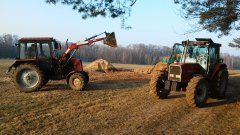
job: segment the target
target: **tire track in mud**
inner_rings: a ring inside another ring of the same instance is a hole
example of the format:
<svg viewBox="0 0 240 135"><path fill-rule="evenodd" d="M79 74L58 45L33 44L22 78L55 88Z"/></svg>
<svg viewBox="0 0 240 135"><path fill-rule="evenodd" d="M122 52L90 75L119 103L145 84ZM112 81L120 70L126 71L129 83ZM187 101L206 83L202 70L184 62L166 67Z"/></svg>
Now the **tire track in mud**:
<svg viewBox="0 0 240 135"><path fill-rule="evenodd" d="M208 105L204 108L190 108L184 105L179 106L172 111L175 113L169 113L163 118L156 116L157 122L150 122L148 126L138 133L142 133L149 134L147 133L160 134L234 134L239 133L240 129L240 119L237 112L240 110L239 98L230 98L231 99L220 100L216 100L210 99ZM237 79L230 76L230 85L228 92L232 94L230 97L235 95L239 95L239 91L237 90L239 87L239 83L234 83ZM238 77L240 80L240 73ZM229 95L227 96L229 99Z"/></svg>
<svg viewBox="0 0 240 135"><path fill-rule="evenodd" d="M118 133L144 133L148 134L151 133L172 134L176 133L181 134L186 134L186 133L190 134L213 133L221 133L222 128L215 128L211 125L216 125L216 117L218 117L231 108L233 108L226 105L206 108L194 108L188 107L184 99L175 100L169 99L168 101L160 100L155 102L150 100L143 96L140 100L144 101L145 100L151 102L142 102L145 103L137 107L132 105L131 111L125 111L125 116L129 116L126 120L131 121L131 124L126 123L120 126L123 126L119 130L115 129ZM130 116L126 115L130 112L138 112L140 115L133 115L134 113ZM208 127L212 127L213 131L209 130L205 130L205 128L210 128ZM133 98L133 102L138 99ZM122 120L117 123L123 122ZM228 133L228 130L225 131ZM235 88L238 86L234 86ZM155 103L160 102L162 103ZM148 93L143 93L146 94ZM231 127L230 130L231 132ZM102 132L105 133L107 132Z"/></svg>
<svg viewBox="0 0 240 135"><path fill-rule="evenodd" d="M0 133L10 133L14 134L19 133L46 134L65 134L63 133L75 134L162 134L235 134L239 133L240 126L240 117L238 117L240 109L239 97L233 95L239 95L239 91L235 89L240 88L240 73L230 77L230 84L228 94L228 98L226 101L210 99L206 108L192 108L188 106L185 100L185 93L181 92L171 92L169 99L161 100L149 94L149 90L148 79L141 75L141 79L131 78L132 73L126 77L122 76L121 81L116 78L120 74L112 75L107 79L100 80L102 76L92 81L87 91L77 92L70 90L67 86L58 91L58 84L63 82L50 82L49 86L56 86L56 90L42 91L29 94L20 93L15 91L6 91L5 88L9 89L13 88L10 83L5 85L3 90L1 90L3 98L1 102L1 107L5 107L4 114L10 113L6 117L7 119L0 120ZM107 74L103 76L109 76ZM7 107L9 103L10 107Z"/></svg>
<svg viewBox="0 0 240 135"><path fill-rule="evenodd" d="M46 92L39 93L39 92L28 94L17 92L15 92L16 98L12 99L8 99L12 97L7 98L4 106L1 106L2 109L5 108L4 113L5 111L5 116L4 125L0 125L2 126L0 127L5 129L1 131L7 131L4 133L10 133L14 134L16 133L20 134L29 133L33 131L37 131L42 128L46 128L49 124L57 124L57 119L54 120L55 117L51 115L51 110L56 107L59 106L59 103L63 102L68 98L64 93L65 97L57 98L52 98L50 97L54 97L53 93L44 93ZM45 95L39 97L35 95ZM54 96L57 96L56 92ZM14 109L8 109L12 107Z"/></svg>
<svg viewBox="0 0 240 135"><path fill-rule="evenodd" d="M46 101L46 103L40 105L39 108L33 108L31 112L27 115L22 115L14 121L19 124L17 125L21 125L26 128L21 130L33 129L36 127L27 127L26 123L36 123L32 125L42 125L34 122L39 121L43 123L47 123L44 131L45 132L53 130L52 128L57 125L63 129L72 131L75 130L83 132L83 129L91 129L95 126L101 126L101 122L102 120L95 117L102 113L105 117L107 111L114 112L115 107L111 107L111 102L116 102L116 98L120 102L114 105L125 104L128 100L129 92L131 93L132 89L117 90L113 90L109 89L111 90L95 91L87 91L80 94L66 94L69 92L65 91L61 95L59 91L55 91L45 94L46 92L37 93L33 95L31 93L31 97L34 97L35 100L41 100L38 102L43 102L44 98ZM90 94L91 95L90 99L85 98L84 100L81 100L81 97L85 96ZM43 130L38 128L34 131L37 133L41 133ZM23 120L24 117L29 117L28 121ZM44 93L42 96L33 96L38 95ZM100 121L98 122L91 123L91 121ZM73 125L80 125L77 127L71 126ZM109 92L112 94L104 94ZM56 120L60 118L63 120ZM57 95L59 97L53 97ZM66 123L70 123L67 126ZM87 123L85 124L79 124L81 123ZM15 126L20 127L15 124Z"/></svg>
<svg viewBox="0 0 240 135"><path fill-rule="evenodd" d="M73 91L42 91L28 94L17 92L16 91L11 94L18 95L16 96L20 98L16 98L13 100L9 100L10 95L6 101L6 108L10 101L16 109L20 111L15 113L10 113L10 116L8 116L8 123L14 127L19 128L23 126L22 130L33 129L36 127L27 126L30 122L34 125L40 125L34 122L40 121L44 123L49 123L44 125L48 126L52 123L48 120L50 116L53 121L55 121L56 126L59 123L63 125L66 121L70 121L75 120L77 116L81 116L86 117L85 111L93 108L98 109L90 113L95 114L97 110L102 110L103 105L108 103L109 101L114 99L119 95L125 95L123 94L131 89L127 89L123 91L117 90L111 90L110 95L108 89L100 91L84 91L80 93ZM56 121L52 119L56 119L64 117L63 122L58 120ZM50 128L44 127L51 130L51 125ZM21 108L16 108L17 105ZM24 115L23 111L27 112ZM21 100L20 105L18 102ZM7 91L6 95L10 91ZM29 119L23 119L27 117ZM78 121L74 122L78 124ZM37 128L36 132L39 130ZM123 98L125 97L119 96Z"/></svg>
<svg viewBox="0 0 240 135"><path fill-rule="evenodd" d="M106 108L105 113L110 110L108 109L114 107L114 111L111 113L110 117L107 117L107 121L105 125L106 126L101 125L97 126L96 127L94 132L97 133L104 134L108 133L112 134L116 133L121 134L130 133L131 135L131 132L136 133L134 132L149 125L153 121L158 121L157 117L165 117L163 116L169 113L174 112L175 112L175 110L179 105L181 109L182 104L185 104L185 101L182 99L174 99L160 100L154 97L154 99L148 92L148 84L146 84L143 88L139 89L137 89L125 94L132 95L134 96L130 96L122 95L117 97L117 99L113 99L116 101L109 102L107 103L112 105ZM86 133L90 132L91 131L86 131ZM115 103L118 102L119 100L119 103Z"/></svg>

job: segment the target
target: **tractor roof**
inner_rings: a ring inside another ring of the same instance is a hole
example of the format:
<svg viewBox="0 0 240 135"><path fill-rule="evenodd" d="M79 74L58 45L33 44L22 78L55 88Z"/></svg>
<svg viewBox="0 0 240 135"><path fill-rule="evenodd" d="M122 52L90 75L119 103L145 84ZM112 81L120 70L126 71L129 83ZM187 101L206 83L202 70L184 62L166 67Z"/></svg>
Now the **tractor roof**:
<svg viewBox="0 0 240 135"><path fill-rule="evenodd" d="M211 38L196 38L196 41L183 41L182 44L187 45L202 45L216 47L221 47L221 44L217 43L214 43Z"/></svg>
<svg viewBox="0 0 240 135"><path fill-rule="evenodd" d="M51 37L26 37L22 38L18 41L21 42L45 42L54 41L55 39Z"/></svg>

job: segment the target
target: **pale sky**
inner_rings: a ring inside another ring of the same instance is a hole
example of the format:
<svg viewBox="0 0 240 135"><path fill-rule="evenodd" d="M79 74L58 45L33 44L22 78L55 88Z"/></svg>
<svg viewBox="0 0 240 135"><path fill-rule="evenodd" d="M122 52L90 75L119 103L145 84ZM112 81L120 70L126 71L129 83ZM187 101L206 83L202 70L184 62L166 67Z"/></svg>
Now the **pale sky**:
<svg viewBox="0 0 240 135"><path fill-rule="evenodd" d="M96 18L88 18L87 20L83 20L78 12L73 10L71 6L63 5L59 3L56 6L45 3L45 0L1 0L0 11L0 34L6 33L19 35L21 37L48 36L53 37L61 41L65 41L68 37L71 42L81 41L90 36L101 33L105 31L110 32L115 32L117 39L118 45L125 45L137 43L151 44L158 45L162 45L171 47L174 43L189 39L192 40L196 38L212 38L214 42L221 43L223 46L221 52L240 56L240 50L228 47L228 43L232 41L233 38L240 37L239 32L233 31L231 35L218 38L216 33L209 33L205 31L189 35L184 35L185 32L190 29L188 22L181 18L178 14L178 7L174 5L173 0L139 0L133 7L131 16L126 22L127 24L132 26L133 28L129 30L121 29L121 20L119 19L104 18L100 17Z"/></svg>

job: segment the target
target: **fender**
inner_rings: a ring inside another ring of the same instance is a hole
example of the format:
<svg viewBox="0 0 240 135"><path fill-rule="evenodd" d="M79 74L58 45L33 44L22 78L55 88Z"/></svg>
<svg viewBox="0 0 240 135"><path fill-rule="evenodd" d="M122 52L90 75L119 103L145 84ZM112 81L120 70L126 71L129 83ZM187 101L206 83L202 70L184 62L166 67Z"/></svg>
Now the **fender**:
<svg viewBox="0 0 240 135"><path fill-rule="evenodd" d="M71 63L73 64L74 71L80 71L78 72L83 71L82 61L78 59L71 59Z"/></svg>
<svg viewBox="0 0 240 135"><path fill-rule="evenodd" d="M218 71L222 68L227 68L227 65L225 64L216 64L214 68L214 72L213 70L212 74L209 79L212 80Z"/></svg>
<svg viewBox="0 0 240 135"><path fill-rule="evenodd" d="M10 66L6 72L7 73L9 73L11 71L13 67L15 68L21 64L24 63L36 63L36 60L34 59L27 59L19 60L21 59L16 59L14 63Z"/></svg>

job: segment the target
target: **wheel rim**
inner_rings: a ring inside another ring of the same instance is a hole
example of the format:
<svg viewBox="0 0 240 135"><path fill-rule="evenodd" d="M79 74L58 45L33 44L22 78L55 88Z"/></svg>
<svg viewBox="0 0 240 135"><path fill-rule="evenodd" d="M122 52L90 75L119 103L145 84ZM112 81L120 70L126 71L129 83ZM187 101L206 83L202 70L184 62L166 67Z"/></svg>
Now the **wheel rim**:
<svg viewBox="0 0 240 135"><path fill-rule="evenodd" d="M207 94L205 86L199 86L199 87L196 91L196 95L195 93L197 101L199 102L203 102L204 101Z"/></svg>
<svg viewBox="0 0 240 135"><path fill-rule="evenodd" d="M82 82L79 78L75 78L73 81L73 84L74 86L79 88L80 87L81 87Z"/></svg>
<svg viewBox="0 0 240 135"><path fill-rule="evenodd" d="M35 87L38 83L40 78L38 73L37 72L30 69L25 69L21 71L18 77L18 83L19 83L21 87L30 88L31 88Z"/></svg>

